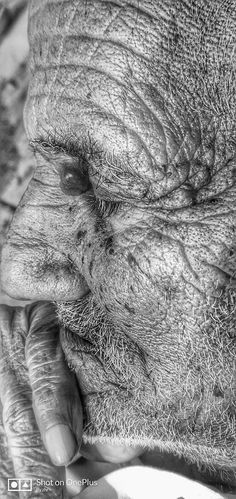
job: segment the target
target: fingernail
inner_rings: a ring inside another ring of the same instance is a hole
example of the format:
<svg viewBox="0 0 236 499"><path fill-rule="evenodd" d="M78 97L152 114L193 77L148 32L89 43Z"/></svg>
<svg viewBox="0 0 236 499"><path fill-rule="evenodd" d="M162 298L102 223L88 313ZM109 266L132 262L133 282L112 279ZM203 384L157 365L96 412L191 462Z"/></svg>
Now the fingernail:
<svg viewBox="0 0 236 499"><path fill-rule="evenodd" d="M69 427L63 424L59 424L52 427L48 430L45 435L45 441L46 447L50 456L52 460L55 465L65 465L71 460L74 455L76 451L76 443L73 435Z"/></svg>

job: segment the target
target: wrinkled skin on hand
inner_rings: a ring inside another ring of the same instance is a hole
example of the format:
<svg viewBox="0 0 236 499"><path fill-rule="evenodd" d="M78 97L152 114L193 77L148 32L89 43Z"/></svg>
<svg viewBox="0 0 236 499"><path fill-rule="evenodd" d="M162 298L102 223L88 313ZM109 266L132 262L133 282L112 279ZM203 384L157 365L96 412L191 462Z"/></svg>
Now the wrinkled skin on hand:
<svg viewBox="0 0 236 499"><path fill-rule="evenodd" d="M236 352L235 281L236 275L235 220L235 118L236 104L234 53L236 41L235 2L154 0L109 2L104 0L42 1L31 0L29 37L31 48L30 62L31 80L25 112L27 133L35 152L37 169L14 217L3 254L2 278L7 291L14 297L56 301L61 325L61 342L68 364L76 374L80 387L85 417L83 442L91 444L108 443L139 446L181 456L199 469L211 475L209 481L235 486L236 448Z"/></svg>
<svg viewBox="0 0 236 499"><path fill-rule="evenodd" d="M81 410L80 404L76 396L75 380L64 363L63 353L59 344L58 331L58 326L53 305L43 304L28 305L25 310L21 307L12 308L4 305L0 306L0 398L1 402L0 421L0 498L19 497L18 493L11 495L7 490L7 479L15 477L34 479L33 493L27 491L20 494L20 498L41 497L65 497L61 486L45 488L37 485L37 480L43 480L50 479L54 481L63 479L60 469L53 465L46 450L41 437L45 436L46 430L59 421L62 424L70 418L78 437L78 446L80 442L81 430L80 417L77 418L77 425L73 425L73 410L68 418L67 411L71 409L63 394L73 392L73 407L77 405L75 413L79 414ZM43 328L42 319L42 309L47 318L47 327ZM42 327L39 338L38 318ZM62 408L60 402L64 401Z"/></svg>

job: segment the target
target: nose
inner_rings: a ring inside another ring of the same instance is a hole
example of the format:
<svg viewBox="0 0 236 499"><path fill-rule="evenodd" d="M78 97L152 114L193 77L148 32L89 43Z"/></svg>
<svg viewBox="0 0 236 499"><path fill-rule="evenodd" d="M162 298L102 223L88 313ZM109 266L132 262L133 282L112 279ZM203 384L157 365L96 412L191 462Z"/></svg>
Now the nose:
<svg viewBox="0 0 236 499"><path fill-rule="evenodd" d="M38 201L35 191L35 182L33 178L14 216L7 239L2 251L1 278L3 290L13 298L27 300L44 300L67 301L80 299L89 292L89 288L82 274L80 264L81 258L76 256L73 235L73 225L68 217L69 210L61 207L57 201L57 196L55 196L54 204L49 205Z"/></svg>

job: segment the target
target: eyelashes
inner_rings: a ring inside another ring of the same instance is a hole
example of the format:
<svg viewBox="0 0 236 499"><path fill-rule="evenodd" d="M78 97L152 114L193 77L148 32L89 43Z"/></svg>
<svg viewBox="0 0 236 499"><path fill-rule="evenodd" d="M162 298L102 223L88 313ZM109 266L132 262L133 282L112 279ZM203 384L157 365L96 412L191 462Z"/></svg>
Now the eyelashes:
<svg viewBox="0 0 236 499"><path fill-rule="evenodd" d="M111 216L117 213L120 207L121 203L109 200L102 199L98 198L94 198L92 202L92 212L100 215L103 219Z"/></svg>

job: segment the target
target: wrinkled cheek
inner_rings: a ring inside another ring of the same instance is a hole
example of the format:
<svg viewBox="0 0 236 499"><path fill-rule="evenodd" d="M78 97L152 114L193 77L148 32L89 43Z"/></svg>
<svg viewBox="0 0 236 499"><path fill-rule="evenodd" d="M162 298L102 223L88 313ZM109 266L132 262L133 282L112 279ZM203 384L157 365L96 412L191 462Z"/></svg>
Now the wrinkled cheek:
<svg viewBox="0 0 236 499"><path fill-rule="evenodd" d="M86 249L86 264L85 277L97 303L108 313L113 322L122 326L136 328L136 336L139 331L150 330L154 328L163 334L175 326L178 321L186 322L186 318L193 315L193 309L198 310L206 305L206 297L198 275L192 271L191 267L183 256L176 245L168 246L158 240L149 245L143 243L134 247L134 241L130 241L128 246L113 244L111 240L99 241L93 246Z"/></svg>
<svg viewBox="0 0 236 499"><path fill-rule="evenodd" d="M118 251L112 248L100 247L100 252L93 250L87 263L87 271L85 276L96 301L115 322L126 327L140 322L140 316L144 322L147 316L154 318L158 315L159 321L162 321L165 317L166 294L163 290L163 283L158 285L154 273L154 269L146 261L146 267L144 268L136 257L128 250Z"/></svg>

